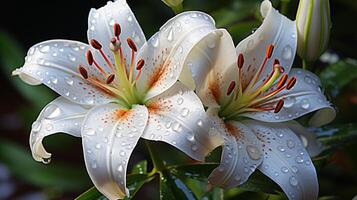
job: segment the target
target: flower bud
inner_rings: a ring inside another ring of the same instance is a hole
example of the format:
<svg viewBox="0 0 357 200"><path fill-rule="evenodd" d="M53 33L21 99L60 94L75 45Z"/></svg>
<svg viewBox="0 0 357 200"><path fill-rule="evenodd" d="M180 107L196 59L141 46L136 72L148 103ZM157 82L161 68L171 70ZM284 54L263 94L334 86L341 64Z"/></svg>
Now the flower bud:
<svg viewBox="0 0 357 200"><path fill-rule="evenodd" d="M184 0L162 0L162 2L163 2L168 6L172 8L175 7L181 6L181 5L183 1Z"/></svg>
<svg viewBox="0 0 357 200"><path fill-rule="evenodd" d="M298 11L296 16L296 20L298 36L298 53L305 61L311 62L317 60L322 53L326 50L328 44L330 33L331 26L330 9L329 0L300 0L299 5Z"/></svg>

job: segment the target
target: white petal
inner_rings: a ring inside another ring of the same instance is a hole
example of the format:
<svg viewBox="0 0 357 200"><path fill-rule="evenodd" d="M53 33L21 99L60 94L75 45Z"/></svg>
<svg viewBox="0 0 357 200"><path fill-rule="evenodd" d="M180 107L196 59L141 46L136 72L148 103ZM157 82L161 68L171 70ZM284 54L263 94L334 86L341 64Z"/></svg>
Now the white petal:
<svg viewBox="0 0 357 200"><path fill-rule="evenodd" d="M135 106L130 110L124 110L116 104L106 104L94 108L90 110L83 123L82 131L84 155L87 170L96 188L108 198L113 199L123 198L130 195L126 185L126 172L130 156L145 128L148 117L147 109L143 106Z"/></svg>
<svg viewBox="0 0 357 200"><path fill-rule="evenodd" d="M272 111L264 112L257 112L247 113L243 115L257 120L268 122L280 122L295 119L308 113L315 111L317 111L312 117L309 122L311 126L320 126L326 124L330 122L334 119L336 114L335 110L327 100L322 91L321 87L321 83L318 77L312 73L308 71L299 69L292 69L289 75L291 77L296 77L297 81L294 87L290 90L284 90L278 94L272 102L276 101L279 99L284 98L284 105L280 112L276 113Z"/></svg>
<svg viewBox="0 0 357 200"><path fill-rule="evenodd" d="M121 26L121 30L120 39L122 43L122 48L124 56L129 64L131 55L131 50L128 46L126 42L127 38L131 38L135 43L138 49L140 49L146 41L145 35L142 30L133 13L125 0L118 0L113 2L108 0L107 5L102 7L97 10L92 8L89 14L88 21L88 40L95 39L101 43L103 52L111 59L112 63L114 63L113 54L109 47L110 41L114 36L114 24L117 23ZM106 65L103 59L100 55L98 51L92 50L96 53L95 57L102 65Z"/></svg>
<svg viewBox="0 0 357 200"><path fill-rule="evenodd" d="M280 123L267 123L250 120L243 122L245 124L255 133L263 145L263 152L264 157L262 165L260 165L258 169L277 183L283 190L290 199L317 199L318 191L318 183L316 171L310 158L307 152L297 136L286 126Z"/></svg>
<svg viewBox="0 0 357 200"><path fill-rule="evenodd" d="M322 152L323 148L321 143L319 142L315 133L309 131L304 127L296 121L293 120L285 123L284 124L290 129L300 138L301 142L304 146L308 153L309 153L310 157L313 157L318 155Z"/></svg>
<svg viewBox="0 0 357 200"><path fill-rule="evenodd" d="M138 53L138 59L145 59L145 64L142 70L142 72L137 84L139 91L146 95L145 99L149 99L163 92L173 85L178 79L182 70L185 58L195 44L208 34L215 30L214 21L210 16L204 13L195 11L182 13L169 20L166 24L161 27L159 32L152 36L149 40Z"/></svg>
<svg viewBox="0 0 357 200"><path fill-rule="evenodd" d="M261 79L265 78L271 71L274 59L279 59L280 63L284 68L285 72L289 72L295 56L297 45L297 31L295 22L290 20L273 8L269 0L265 0L261 5L261 14L264 18L262 25L251 35L239 43L236 49L238 54L241 53L244 55L244 63L243 72L245 79L243 80L246 84L251 78L260 66L265 56L267 47L272 43L275 47L271 58L267 63L264 70L259 78Z"/></svg>
<svg viewBox="0 0 357 200"><path fill-rule="evenodd" d="M19 75L19 77L27 83L36 85L42 82L44 84L62 96L76 103L90 105L101 104L109 102L112 98L83 79L78 70L78 65L86 65L87 61L86 60L85 53L89 46L80 42L65 40L50 40L37 44L29 49L24 66L18 69L13 72L14 75ZM99 80L103 79L97 70L92 67L87 67L89 76L98 78Z"/></svg>
<svg viewBox="0 0 357 200"><path fill-rule="evenodd" d="M185 62L185 65L189 70L185 77L193 76L192 77L196 86L196 90L201 99L206 106L216 106L226 98L226 91L230 82L237 79L237 74L236 59L237 57L232 38L227 31L223 29L220 29L208 35L198 43L194 47L189 54ZM187 79L189 78L183 79L179 79L187 85Z"/></svg>
<svg viewBox="0 0 357 200"><path fill-rule="evenodd" d="M199 99L194 92L185 87L184 85L178 82L168 90L149 101L147 105L149 112L149 121L144 133L143 138L150 140L165 142L174 146L196 160L204 161L205 156L217 146L217 145L208 134L210 126L203 106Z"/></svg>
<svg viewBox="0 0 357 200"><path fill-rule="evenodd" d="M63 132L77 137L81 137L81 125L84 118L89 109L79 105L73 103L62 97L59 97L50 103L42 110L37 119L32 125L29 141L33 157L37 161L45 163L50 162L51 154L46 151L43 146L42 141L45 137L56 133Z"/></svg>
<svg viewBox="0 0 357 200"><path fill-rule="evenodd" d="M219 133L224 136L224 144L221 159L220 165L210 174L209 178L209 182L217 186L227 188L233 187L244 183L260 164L262 162L262 158L260 144L255 135L251 131L251 130L241 123L232 121L224 123L222 120L217 117L216 118L212 118L215 122L214 126Z"/></svg>

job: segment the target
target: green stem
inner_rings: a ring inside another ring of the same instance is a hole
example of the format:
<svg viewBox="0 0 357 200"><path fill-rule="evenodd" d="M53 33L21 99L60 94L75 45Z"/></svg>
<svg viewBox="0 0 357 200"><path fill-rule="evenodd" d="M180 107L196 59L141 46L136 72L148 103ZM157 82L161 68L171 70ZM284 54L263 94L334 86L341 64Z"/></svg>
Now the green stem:
<svg viewBox="0 0 357 200"><path fill-rule="evenodd" d="M164 164L161 159L156 155L158 155L155 151L153 146L152 145L149 141L145 141L146 146L148 150L150 156L153 164L153 170L150 174L152 173L156 173L158 171L162 171L164 168Z"/></svg>
<svg viewBox="0 0 357 200"><path fill-rule="evenodd" d="M289 7L290 0L281 0L280 12L285 15L287 14Z"/></svg>
<svg viewBox="0 0 357 200"><path fill-rule="evenodd" d="M182 12L183 11L183 7L182 3L176 6L171 7L171 9L175 12L173 13L178 14Z"/></svg>

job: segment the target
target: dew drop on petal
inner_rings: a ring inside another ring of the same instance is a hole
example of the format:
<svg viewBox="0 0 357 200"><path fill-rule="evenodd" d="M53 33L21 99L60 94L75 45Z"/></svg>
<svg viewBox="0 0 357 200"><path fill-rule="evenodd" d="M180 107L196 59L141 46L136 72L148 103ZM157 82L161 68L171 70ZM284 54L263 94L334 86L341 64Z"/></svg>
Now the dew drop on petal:
<svg viewBox="0 0 357 200"><path fill-rule="evenodd" d="M310 105L308 100L307 99L303 99L301 103L301 107L304 109L309 109Z"/></svg>
<svg viewBox="0 0 357 200"><path fill-rule="evenodd" d="M295 176L291 176L289 179L289 183L293 186L297 186L298 185L298 181Z"/></svg>
<svg viewBox="0 0 357 200"><path fill-rule="evenodd" d="M54 104L49 104L51 105L48 105L43 114L44 117L48 119L52 119L57 117L61 114L61 110L58 106Z"/></svg>
<svg viewBox="0 0 357 200"><path fill-rule="evenodd" d="M51 131L53 129L53 125L51 124L47 124L45 128L47 131Z"/></svg>
<svg viewBox="0 0 357 200"><path fill-rule="evenodd" d="M125 156L126 155L125 151L121 151L120 154L120 156Z"/></svg>
<svg viewBox="0 0 357 200"><path fill-rule="evenodd" d="M303 163L304 161L302 157L301 156L297 156L295 159L296 162L299 163Z"/></svg>
<svg viewBox="0 0 357 200"><path fill-rule="evenodd" d="M47 46L44 46L40 48L40 52L44 53L48 53L50 50L50 46L46 45Z"/></svg>
<svg viewBox="0 0 357 200"><path fill-rule="evenodd" d="M290 45L288 45L284 47L282 51L283 51L282 54L283 59L288 60L289 60L293 57L293 53L292 49Z"/></svg>
<svg viewBox="0 0 357 200"><path fill-rule="evenodd" d="M37 121L33 122L32 126L32 130L33 132L37 132L41 129L42 125L41 122Z"/></svg>
<svg viewBox="0 0 357 200"><path fill-rule="evenodd" d="M295 142L292 140L288 140L287 143L288 148L292 149L293 148L295 147Z"/></svg>
<svg viewBox="0 0 357 200"><path fill-rule="evenodd" d="M261 157L261 155L258 148L256 146L248 145L247 144L246 150L248 154L249 157L254 160L259 160Z"/></svg>
<svg viewBox="0 0 357 200"><path fill-rule="evenodd" d="M167 36L167 40L171 42L171 40L172 42L174 38L174 34L172 28L170 28L170 29Z"/></svg>
<svg viewBox="0 0 357 200"><path fill-rule="evenodd" d="M100 149L101 148L101 144L99 142L95 147L96 149Z"/></svg>
<svg viewBox="0 0 357 200"><path fill-rule="evenodd" d="M118 172L123 172L123 166L121 165L119 165L117 169Z"/></svg>
<svg viewBox="0 0 357 200"><path fill-rule="evenodd" d="M181 116L183 117L187 117L189 114L189 109L187 108L183 108L181 111Z"/></svg>
<svg viewBox="0 0 357 200"><path fill-rule="evenodd" d="M91 129L87 129L85 132L85 134L90 135L95 135L96 131L95 133L95 130Z"/></svg>
<svg viewBox="0 0 357 200"><path fill-rule="evenodd" d="M180 105L184 102L184 99L180 97L180 98L177 99L177 104Z"/></svg>
<svg viewBox="0 0 357 200"><path fill-rule="evenodd" d="M283 173L288 173L289 169L286 167L282 167L281 170Z"/></svg>
<svg viewBox="0 0 357 200"><path fill-rule="evenodd" d="M291 108L295 103L295 98L291 97L287 97L289 98L284 99L284 103L283 107L287 108Z"/></svg>
<svg viewBox="0 0 357 200"><path fill-rule="evenodd" d="M199 120L195 123L197 123L197 126L202 127L203 125L203 121L201 120Z"/></svg>
<svg viewBox="0 0 357 200"><path fill-rule="evenodd" d="M282 146L278 146L277 149L281 152L285 152L285 148Z"/></svg>

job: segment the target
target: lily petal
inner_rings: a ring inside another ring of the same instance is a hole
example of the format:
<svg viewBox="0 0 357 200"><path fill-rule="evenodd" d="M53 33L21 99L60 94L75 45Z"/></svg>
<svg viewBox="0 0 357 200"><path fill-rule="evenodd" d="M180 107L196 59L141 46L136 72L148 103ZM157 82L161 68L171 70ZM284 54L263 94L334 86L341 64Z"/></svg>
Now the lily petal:
<svg viewBox="0 0 357 200"><path fill-rule="evenodd" d="M67 40L50 40L37 44L30 48L27 55L24 66L14 71L12 75L19 75L19 77L27 83L34 84L36 85L42 83L44 84L65 98L73 102L85 105L94 105L106 103L111 101L112 97L103 91L99 89L82 78L82 77L78 71L78 65L84 65L87 63L85 53L89 46L86 44L79 42ZM89 76L100 80L101 76L99 72L90 66L87 71Z"/></svg>
<svg viewBox="0 0 357 200"><path fill-rule="evenodd" d="M98 106L90 110L83 123L82 129L84 156L87 170L96 188L109 199L121 199L130 194L126 186L126 172L130 156L145 128L148 117L147 109L143 106L135 106L130 110L121 109L117 104L109 104Z"/></svg>
<svg viewBox="0 0 357 200"><path fill-rule="evenodd" d="M252 78L254 74L251 72L256 72L260 66L265 56L267 47L272 43L274 46L274 50L271 57L266 64L265 68L260 76L260 80L264 79L271 71L271 67L273 63L274 59L279 59L281 66L285 68L285 72L289 72L294 59L297 47L297 36L296 23L278 12L277 10L273 8L271 2L268 0L264 0L261 5L260 11L264 20L261 26L251 35L239 43L236 49L238 54L242 53L244 55L243 78L244 76L243 83L245 86Z"/></svg>
<svg viewBox="0 0 357 200"><path fill-rule="evenodd" d="M296 121L292 120L293 121L286 122L285 125L290 129L300 138L301 142L304 146L308 153L309 153L310 157L314 157L318 155L323 151L323 147L321 142L318 141L316 134L308 130Z"/></svg>
<svg viewBox="0 0 357 200"><path fill-rule="evenodd" d="M244 183L260 164L262 162L262 158L260 144L253 132L249 128L243 124L238 122L232 121L224 123L219 117L212 118L214 122L214 126L219 133L224 137L224 144L221 159L220 165L210 174L209 178L209 182L220 187L227 188L233 187Z"/></svg>
<svg viewBox="0 0 357 200"><path fill-rule="evenodd" d="M258 169L277 183L283 190L290 199L317 199L318 191L318 184L317 175L314 167L308 153L307 152L297 136L286 126L280 123L267 123L250 120L242 122L246 125L255 133L262 144L264 156L263 163Z"/></svg>
<svg viewBox="0 0 357 200"><path fill-rule="evenodd" d="M32 125L32 127L29 141L32 153L33 158L37 161L45 163L49 163L51 156L51 154L47 152L43 146L42 141L44 138L53 134L61 132L77 137L81 137L81 125L84 118L89 109L74 103L62 97L58 97L58 98L51 102L42 110L37 119Z"/></svg>
<svg viewBox="0 0 357 200"><path fill-rule="evenodd" d="M190 90L178 81L175 85L165 92L149 101L147 105L149 113L149 118L147 127L142 137L149 140L162 141L174 146L196 160L204 161L206 155L219 145L214 142L208 133L210 125L207 119L207 116L202 104L199 99L192 90Z"/></svg>
<svg viewBox="0 0 357 200"><path fill-rule="evenodd" d="M199 42L195 46L191 51L186 59L185 64L189 69L187 73L182 75L180 80L187 85L189 81L187 77L191 77L193 78L197 93L205 106L213 107L217 107L221 102L227 98L226 91L230 83L230 80L237 80L237 74L236 59L237 57L233 41L229 33L224 29L220 29L213 32Z"/></svg>
<svg viewBox="0 0 357 200"><path fill-rule="evenodd" d="M194 45L208 34L215 30L214 21L210 16L204 13L195 11L188 12L185 12L175 16L160 28L160 31L153 35L138 53L138 59L145 59L145 65L143 66L141 75L137 83L137 87L142 94L146 94L145 99L147 100L155 96L160 94L175 84L179 77L183 67L183 58L185 58L194 46Z"/></svg>
<svg viewBox="0 0 357 200"><path fill-rule="evenodd" d="M298 69L292 69L289 76L296 78L297 82L291 90L284 90L281 92L273 99L269 102L274 102L280 100L278 99L284 98L284 106L278 113L274 113L274 111L256 112L247 113L243 114L244 116L255 119L260 121L269 122L280 122L292 120L311 112L317 111L312 117L309 122L311 126L315 126L316 127L321 126L330 122L335 118L336 114L335 110L328 101L324 95L321 88L321 83L318 77L314 74L306 70Z"/></svg>
<svg viewBox="0 0 357 200"><path fill-rule="evenodd" d="M88 21L88 30L87 32L88 40L95 39L102 44L102 49L105 54L114 64L113 54L109 47L110 41L114 36L114 24L117 23L121 26L121 30L120 39L122 43L122 47L124 58L126 58L127 66L129 65L131 53L131 49L127 46L126 42L127 38L131 38L135 43L138 49L140 49L146 41L145 36L139 24L129 6L125 0L117 0L113 2L109 0L106 5L98 9L99 10L92 8L89 14ZM94 50L93 52L96 59L100 62L102 66L108 66L105 62L99 52Z"/></svg>

